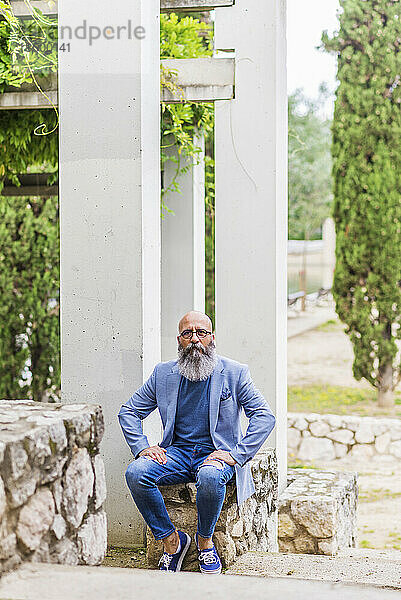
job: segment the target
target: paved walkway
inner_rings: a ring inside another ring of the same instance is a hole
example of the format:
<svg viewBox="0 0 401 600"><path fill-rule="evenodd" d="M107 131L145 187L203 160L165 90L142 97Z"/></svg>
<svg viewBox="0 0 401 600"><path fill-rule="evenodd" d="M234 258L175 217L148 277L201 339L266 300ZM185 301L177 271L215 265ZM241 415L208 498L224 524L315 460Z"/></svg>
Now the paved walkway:
<svg viewBox="0 0 401 600"><path fill-rule="evenodd" d="M248 552L238 559L228 572L229 574L246 575L265 577L290 577L300 580L316 580L330 582L340 582L350 584L362 584L366 586L376 586L394 588L399 588L398 594L400 598L401 582L401 552L394 551L386 552L356 549L348 552L342 556L330 557L326 556L295 554L270 554L262 552ZM365 592L360 598L365 598Z"/></svg>
<svg viewBox="0 0 401 600"><path fill-rule="evenodd" d="M287 326L287 338L289 339L302 334L307 331L314 329L330 320L335 320L338 318L335 312L334 305L308 307L306 311L297 313L294 311L288 311Z"/></svg>
<svg viewBox="0 0 401 600"><path fill-rule="evenodd" d="M170 575L152 571L105 567L71 567L59 565L29 564L12 573L4 576L0 583L0 600L120 600L124 598L132 600L146 598L146 600L204 600L208 598L228 598L232 600L256 599L265 600L323 600L379 600L399 600L400 592L365 586L350 586L334 583L276 578L246 577L225 575L208 577L197 573L181 573Z"/></svg>

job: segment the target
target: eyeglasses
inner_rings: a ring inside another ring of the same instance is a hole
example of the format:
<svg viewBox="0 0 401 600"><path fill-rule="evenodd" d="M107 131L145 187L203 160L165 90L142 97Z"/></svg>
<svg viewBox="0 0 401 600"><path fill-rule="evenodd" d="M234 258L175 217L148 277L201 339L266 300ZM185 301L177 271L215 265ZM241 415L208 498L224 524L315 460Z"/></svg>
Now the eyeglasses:
<svg viewBox="0 0 401 600"><path fill-rule="evenodd" d="M201 339L212 333L204 329L196 329L195 331L191 330L187 329L189 330L185 330L180 334L178 334L186 340L191 340L194 333L196 333L197 337Z"/></svg>

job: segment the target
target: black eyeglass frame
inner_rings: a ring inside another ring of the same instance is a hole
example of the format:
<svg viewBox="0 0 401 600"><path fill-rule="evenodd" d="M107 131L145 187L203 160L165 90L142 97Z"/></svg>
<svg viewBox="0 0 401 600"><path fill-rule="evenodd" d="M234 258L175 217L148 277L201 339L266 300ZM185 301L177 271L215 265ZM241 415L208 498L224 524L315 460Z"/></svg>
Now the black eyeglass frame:
<svg viewBox="0 0 401 600"><path fill-rule="evenodd" d="M190 330L188 329L179 334L179 337L183 337L183 339L190 340L192 340L193 334L196 333L197 337L200 339L204 339L207 335L211 335L212 333L213 332L209 331L200 328L195 330ZM189 337L184 337L184 334L188 333L189 331L192 335ZM205 334L203 335L199 335L199 331L205 332Z"/></svg>

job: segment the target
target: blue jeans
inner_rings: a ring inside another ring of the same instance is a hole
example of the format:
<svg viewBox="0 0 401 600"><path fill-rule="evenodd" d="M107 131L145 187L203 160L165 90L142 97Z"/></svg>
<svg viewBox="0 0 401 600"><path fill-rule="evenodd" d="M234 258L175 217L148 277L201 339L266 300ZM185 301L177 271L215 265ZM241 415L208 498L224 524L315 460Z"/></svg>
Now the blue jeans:
<svg viewBox="0 0 401 600"><path fill-rule="evenodd" d="M166 509L164 501L158 486L191 482L195 482L197 490L196 501L198 513L197 531L201 537L211 538L224 501L227 483L232 477L235 471L234 467L222 462L220 467L213 465L201 465L208 455L214 450L199 445L182 447L173 445L166 448L167 463L163 465L150 458L140 457L133 461L128 467L125 474L126 480L135 504L157 540L165 538L174 532L175 528L171 521Z"/></svg>

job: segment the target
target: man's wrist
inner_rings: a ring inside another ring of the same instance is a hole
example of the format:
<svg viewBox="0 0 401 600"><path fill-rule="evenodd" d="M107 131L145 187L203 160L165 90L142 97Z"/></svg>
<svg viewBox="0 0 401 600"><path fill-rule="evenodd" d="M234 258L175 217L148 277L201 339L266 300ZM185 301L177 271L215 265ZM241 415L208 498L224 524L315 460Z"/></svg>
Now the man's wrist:
<svg viewBox="0 0 401 600"><path fill-rule="evenodd" d="M229 453L230 457L233 459L235 464L238 464L237 461L231 453L230 451Z"/></svg>

